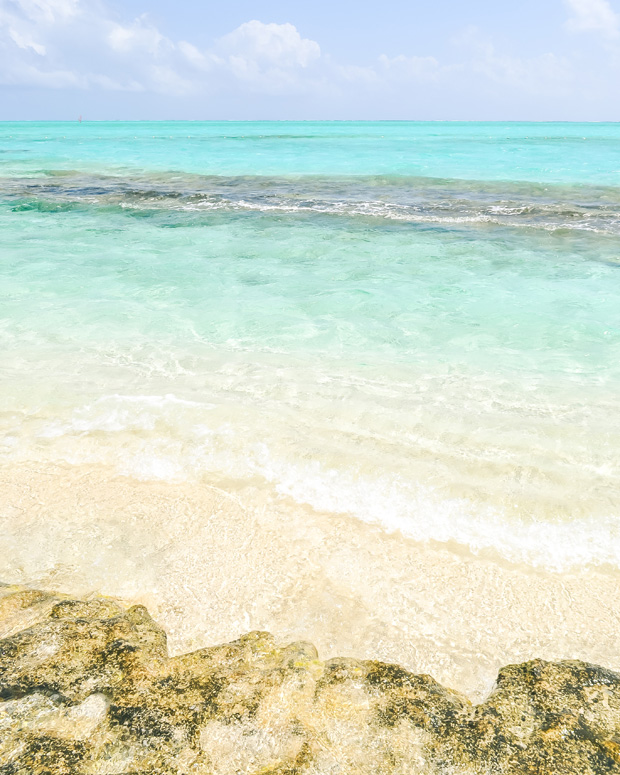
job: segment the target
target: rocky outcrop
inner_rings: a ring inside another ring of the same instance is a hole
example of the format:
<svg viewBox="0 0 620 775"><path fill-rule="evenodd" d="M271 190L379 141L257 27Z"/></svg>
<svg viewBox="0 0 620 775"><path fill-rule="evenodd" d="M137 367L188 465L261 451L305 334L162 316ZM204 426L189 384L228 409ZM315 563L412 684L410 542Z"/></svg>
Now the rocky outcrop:
<svg viewBox="0 0 620 775"><path fill-rule="evenodd" d="M127 609L109 599L75 600L21 588L0 587L0 775L320 775L428 775L441 773L447 775L591 775L620 772L620 676L602 668L576 661L549 663L538 660L501 669L493 693L479 706L424 675L414 675L395 665L349 659L320 660L313 646L303 642L280 647L268 633L253 632L234 642L169 659L164 632L141 606Z"/></svg>

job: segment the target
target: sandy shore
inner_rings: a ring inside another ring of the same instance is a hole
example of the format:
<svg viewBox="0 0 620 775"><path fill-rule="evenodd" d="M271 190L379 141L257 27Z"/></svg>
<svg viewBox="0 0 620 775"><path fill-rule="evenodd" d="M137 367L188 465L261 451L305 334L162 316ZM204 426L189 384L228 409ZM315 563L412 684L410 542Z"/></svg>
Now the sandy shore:
<svg viewBox="0 0 620 775"><path fill-rule="evenodd" d="M620 572L585 570L561 574L508 564L492 556L475 557L455 545L423 545L348 517L314 512L261 489L229 483L205 484L146 482L118 476L109 468L89 466L14 465L0 469L0 581L26 584L82 596L90 592L118 597L126 603L144 603L169 634L172 654L234 639L252 629L270 630L279 640L310 640L324 658L337 655L397 662L415 673L430 673L438 680L477 699L486 695L500 666L537 657L550 660L577 658L620 670L620 616L617 606Z"/></svg>

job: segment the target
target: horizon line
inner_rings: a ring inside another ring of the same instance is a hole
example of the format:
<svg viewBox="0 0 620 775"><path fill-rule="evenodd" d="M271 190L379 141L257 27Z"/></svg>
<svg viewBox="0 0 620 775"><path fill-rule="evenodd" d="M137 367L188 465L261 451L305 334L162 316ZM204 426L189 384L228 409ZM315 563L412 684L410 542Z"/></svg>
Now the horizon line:
<svg viewBox="0 0 620 775"><path fill-rule="evenodd" d="M227 118L207 119L162 118L152 119L126 119L122 118L108 119L80 119L76 118L54 119L40 118L36 119L0 119L0 124L17 123L76 123L80 124L91 123L255 123L473 123L518 124L524 123L539 124L620 124L620 119L463 119L360 119L356 118L340 119L326 119L322 118L302 119L290 119L286 118L270 119L231 119Z"/></svg>

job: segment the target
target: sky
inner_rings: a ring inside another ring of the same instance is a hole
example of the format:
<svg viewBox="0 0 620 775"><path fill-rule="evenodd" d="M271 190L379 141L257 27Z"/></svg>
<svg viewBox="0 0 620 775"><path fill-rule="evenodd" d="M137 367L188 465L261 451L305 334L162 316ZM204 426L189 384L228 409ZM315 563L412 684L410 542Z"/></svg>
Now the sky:
<svg viewBox="0 0 620 775"><path fill-rule="evenodd" d="M123 0L0 0L0 120L89 120L212 119L521 120L620 121L620 0L524 0L509 3L496 0L386 0L364 4L356 0L319 0L295 4L278 0Z"/></svg>

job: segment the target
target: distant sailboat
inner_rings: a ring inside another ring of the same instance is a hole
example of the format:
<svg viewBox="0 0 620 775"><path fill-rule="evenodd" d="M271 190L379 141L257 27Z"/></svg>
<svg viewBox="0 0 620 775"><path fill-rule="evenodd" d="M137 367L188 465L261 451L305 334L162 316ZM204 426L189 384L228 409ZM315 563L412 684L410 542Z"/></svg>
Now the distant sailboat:
<svg viewBox="0 0 620 775"><path fill-rule="evenodd" d="M81 125L82 122L82 115L80 115L78 120Z"/></svg>

